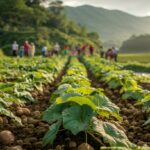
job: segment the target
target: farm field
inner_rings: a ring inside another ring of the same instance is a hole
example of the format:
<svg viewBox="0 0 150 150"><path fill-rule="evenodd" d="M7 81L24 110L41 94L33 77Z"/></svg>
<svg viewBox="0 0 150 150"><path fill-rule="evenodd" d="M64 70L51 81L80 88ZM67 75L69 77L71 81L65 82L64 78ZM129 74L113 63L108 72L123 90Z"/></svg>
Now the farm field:
<svg viewBox="0 0 150 150"><path fill-rule="evenodd" d="M133 71L138 74L136 75L139 76L139 79L142 78L147 82L150 82L150 56L148 52L148 54L142 53L140 54L119 54L118 61L123 67L123 69L125 69Z"/></svg>
<svg viewBox="0 0 150 150"><path fill-rule="evenodd" d="M124 63L125 61L125 63L133 61L131 62L134 62L145 63L143 64L147 63L145 64L149 63L150 65L150 53L134 53L136 54L133 53L129 54L131 53L124 54L126 53L122 54L124 53L120 53L118 59L118 61Z"/></svg>
<svg viewBox="0 0 150 150"><path fill-rule="evenodd" d="M125 70L117 63L112 63L106 60L102 59L99 61L100 58L96 56L90 57L60 57L45 58L37 57L33 59L16 59L4 58L0 60L0 150L82 150L117 149L128 150L137 149L148 150L150 147L150 88L149 83L136 76L133 71Z"/></svg>

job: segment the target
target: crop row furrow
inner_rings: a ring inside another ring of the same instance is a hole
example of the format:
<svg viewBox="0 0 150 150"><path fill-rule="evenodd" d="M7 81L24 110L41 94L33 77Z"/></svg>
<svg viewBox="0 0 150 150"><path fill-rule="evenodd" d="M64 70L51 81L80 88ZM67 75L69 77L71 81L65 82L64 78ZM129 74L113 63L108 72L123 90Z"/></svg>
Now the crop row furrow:
<svg viewBox="0 0 150 150"><path fill-rule="evenodd" d="M124 148L131 149L137 147L129 141L127 137L123 131L120 127L116 120L122 121L119 113L119 108L115 104L110 101L108 97L105 96L101 89L91 87L91 84L87 76L87 73L85 68L76 58L72 58L71 62L69 66L66 74L63 78L59 85L58 89L54 92L50 100L54 103L45 111L43 116L43 120L49 123L49 129L43 139L44 145L51 144L57 145L57 140L60 139L59 143L63 143L59 136L64 135L65 139L73 135L75 136L74 139L78 135L82 136L82 142L89 143L93 146L95 150L96 150L103 146L105 147L108 146L112 147L112 148L117 146L123 149ZM92 143L93 140L87 140L92 138L97 139L95 144ZM67 144L62 148L68 149ZM69 132L72 135L68 135Z"/></svg>
<svg viewBox="0 0 150 150"><path fill-rule="evenodd" d="M103 60L100 62L96 62L94 58L82 58L81 60L85 65L88 71L89 75L89 77L92 81L94 87L99 88L103 88L105 93L121 110L120 114L123 116L123 120L122 125L126 130L126 133L128 137L132 142L141 146L146 145L150 146L150 127L149 120L147 120L147 119L149 115L149 107L148 103L150 102L149 95L150 97L150 92L146 90L141 89L138 85L136 81L132 78L132 73L130 72L121 70L116 64L113 64L107 61Z"/></svg>
<svg viewBox="0 0 150 150"><path fill-rule="evenodd" d="M0 81L1 79L0 86L0 113L1 115L5 115L16 120L19 123L19 119L11 112L11 106L16 105L23 105L30 102L31 103L36 101L35 97L37 92L43 92L43 85L49 84L53 82L56 77L59 73L63 66L66 60L62 60L62 58L54 58L50 60L49 59L45 59L37 58L29 60L30 59L27 59L19 60L15 59L12 60L8 58L6 59L8 60L3 62L8 62L1 65L0 66Z"/></svg>
<svg viewBox="0 0 150 150"><path fill-rule="evenodd" d="M67 58L65 59L60 59L59 57L59 61L54 60L58 58L53 58L52 61L54 62L52 62L48 60L48 64L45 66L51 66L55 61L55 64L56 68L52 68L56 70L55 72L55 76L51 82L44 82L42 87L42 91L37 90L36 88L30 92L35 101L31 102L27 102L22 105L18 104L14 104L10 106L12 111L14 112L15 116L19 117L22 123L22 125L16 124L11 118L4 116L6 115L1 115L0 130L0 149L9 149L9 147L13 149L14 148L21 147L24 149L32 150L35 149L43 149L42 142L42 138L44 134L48 128L48 124L42 121L41 118L42 113L48 106L50 102L49 103L49 98L50 96L56 88L58 84L61 80L63 75L65 74L69 60L67 64ZM48 72L51 74L54 72L51 70L47 70L47 74ZM60 63L59 69L57 71L56 67ZM41 65L45 65L43 64L41 63Z"/></svg>

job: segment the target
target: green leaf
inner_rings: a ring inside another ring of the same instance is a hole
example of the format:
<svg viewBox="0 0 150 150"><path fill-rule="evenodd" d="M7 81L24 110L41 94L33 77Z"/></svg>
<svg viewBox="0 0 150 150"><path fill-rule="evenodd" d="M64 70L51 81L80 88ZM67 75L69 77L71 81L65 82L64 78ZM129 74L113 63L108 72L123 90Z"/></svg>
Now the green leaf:
<svg viewBox="0 0 150 150"><path fill-rule="evenodd" d="M17 97L25 99L23 100L27 100L33 102L36 100L32 97L32 96L30 92L24 91L19 91L15 90L15 95L16 93Z"/></svg>
<svg viewBox="0 0 150 150"><path fill-rule="evenodd" d="M55 139L61 125L62 121L59 121L50 126L48 131L45 135L43 139L43 146L45 146L50 143L51 145Z"/></svg>
<svg viewBox="0 0 150 150"><path fill-rule="evenodd" d="M56 91L54 93L57 95L59 95L67 91L68 88L71 88L71 85L69 84L63 84L61 85L60 85Z"/></svg>
<svg viewBox="0 0 150 150"><path fill-rule="evenodd" d="M66 104L62 104L56 105L54 104L48 108L44 113L42 118L43 120L49 122L47 123L52 123L60 120L61 118L62 120L62 113L64 109L68 107L68 105Z"/></svg>
<svg viewBox="0 0 150 150"><path fill-rule="evenodd" d="M120 109L113 103L103 94L99 95L101 94L95 94L95 95L91 97L92 101L97 107L97 113L102 116L109 117L111 115L115 117L119 120L121 121L122 119L119 114Z"/></svg>
<svg viewBox="0 0 150 150"><path fill-rule="evenodd" d="M63 115L63 122L64 128L69 130L73 133L72 134L76 135L80 132L82 131L86 131L88 128L90 124L90 121L93 115L93 113L92 109L88 106L86 105L80 106L76 105L78 106L73 106L69 108L64 110Z"/></svg>
<svg viewBox="0 0 150 150"><path fill-rule="evenodd" d="M13 119L20 125L22 125L21 120L21 119L14 115L11 111L6 109L0 104L0 115L4 115L9 117Z"/></svg>
<svg viewBox="0 0 150 150"><path fill-rule="evenodd" d="M91 87L85 86L77 88L70 88L69 87L68 92L72 92L79 93L83 95L89 95L93 92L97 91L97 89Z"/></svg>
<svg viewBox="0 0 150 150"><path fill-rule="evenodd" d="M79 96L81 96L81 94L72 92L68 93L62 93L61 96L56 99L56 103L59 104L67 102L70 102L68 100L71 98Z"/></svg>
<svg viewBox="0 0 150 150"><path fill-rule="evenodd" d="M148 120L143 124L146 125L150 124L150 117L149 115Z"/></svg>
<svg viewBox="0 0 150 150"><path fill-rule="evenodd" d="M79 96L76 96L68 98L65 102L64 100L64 103L70 102L74 102L80 105L87 105L93 109L94 110L96 110L96 105L87 97Z"/></svg>
<svg viewBox="0 0 150 150"><path fill-rule="evenodd" d="M143 109L147 110L150 109L150 94L146 95L142 100L140 100L135 104L138 105L143 105Z"/></svg>
<svg viewBox="0 0 150 150"><path fill-rule="evenodd" d="M94 118L93 127L94 131L100 134L103 138L105 142L110 144L110 146L119 147L125 147L123 148L131 149L135 148L135 145L130 142L124 132L116 127L114 124L107 122L100 121L96 118Z"/></svg>

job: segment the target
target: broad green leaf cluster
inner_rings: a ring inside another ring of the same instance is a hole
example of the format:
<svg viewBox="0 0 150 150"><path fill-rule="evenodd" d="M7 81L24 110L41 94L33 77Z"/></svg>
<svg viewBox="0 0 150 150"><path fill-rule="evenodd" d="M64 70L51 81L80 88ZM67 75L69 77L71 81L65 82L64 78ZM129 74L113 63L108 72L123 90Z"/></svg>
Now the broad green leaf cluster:
<svg viewBox="0 0 150 150"><path fill-rule="evenodd" d="M83 61L90 70L99 80L100 81L106 83L109 87L111 89L118 89L120 90L120 94L122 94L122 98L125 100L130 99L128 100L132 99L137 101L137 104L143 105L143 109L144 111L148 111L149 114L150 112L150 91L146 90L144 90L139 86L137 81L134 78L134 74L132 71L124 70L120 69L123 67L119 65L120 64L109 62L111 61L103 60L105 59L100 60L99 57L95 57L91 58L82 58ZM147 121L146 124L150 122L148 121Z"/></svg>
<svg viewBox="0 0 150 150"><path fill-rule="evenodd" d="M38 57L33 59L29 59L23 58L25 59L8 58L4 58L0 60L0 115L5 115L9 117L13 118L16 120L18 120L9 109L10 106L15 103L19 105L20 105L27 102L34 102L35 100L30 92L36 89L42 92L43 90L43 84L47 84L52 82L57 76L60 71L64 66L65 63L67 59L65 58L55 58L49 59Z"/></svg>
<svg viewBox="0 0 150 150"><path fill-rule="evenodd" d="M90 82L87 77L87 73L85 68L82 64L78 62L76 58L72 58L68 69L66 74L63 78L58 88L54 93L51 98L53 104L44 112L43 116L43 120L49 123L50 126L48 131L44 137L43 142L44 146L50 143L53 143L60 129L62 126L65 130L69 130L73 135L77 135L80 132L84 132L90 134L94 137L96 135L103 138L105 143L107 143L111 146L119 146L130 149L135 146L128 140L123 131L117 128L115 125L103 120L108 120L112 116L117 119L121 121L121 117L119 115L119 108L106 97L102 91L102 89L96 89L90 86ZM99 116L100 120L96 117ZM115 136L112 134L115 133Z"/></svg>

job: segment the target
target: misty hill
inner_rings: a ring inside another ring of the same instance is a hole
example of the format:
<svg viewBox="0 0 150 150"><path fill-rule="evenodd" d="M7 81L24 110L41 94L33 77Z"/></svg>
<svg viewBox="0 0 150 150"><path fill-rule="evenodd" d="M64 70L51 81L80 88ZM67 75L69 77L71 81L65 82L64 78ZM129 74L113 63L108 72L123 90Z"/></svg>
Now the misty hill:
<svg viewBox="0 0 150 150"><path fill-rule="evenodd" d="M150 33L150 17L140 17L134 16L124 12L116 10L109 10L102 8L95 7L87 5L83 5L85 6L73 7L65 7L65 11L69 18L73 20L82 25L85 25L90 31L94 31L98 32L102 40L109 43L119 43L121 46L121 42L127 39L133 35L138 35L148 33Z"/></svg>
<svg viewBox="0 0 150 150"><path fill-rule="evenodd" d="M137 52L150 52L150 35L142 35L140 36L133 36L124 42L123 43L120 49L121 49L122 52L132 53Z"/></svg>

